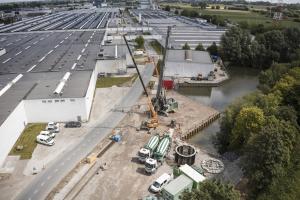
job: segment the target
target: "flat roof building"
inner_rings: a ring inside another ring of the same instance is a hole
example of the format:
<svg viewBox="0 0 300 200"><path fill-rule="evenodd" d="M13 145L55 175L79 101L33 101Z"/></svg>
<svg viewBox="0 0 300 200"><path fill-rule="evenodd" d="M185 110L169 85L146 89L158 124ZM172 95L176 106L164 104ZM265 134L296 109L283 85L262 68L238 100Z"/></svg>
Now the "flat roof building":
<svg viewBox="0 0 300 200"><path fill-rule="evenodd" d="M162 189L162 195L164 200L180 200L180 195L181 195L183 191L187 190L190 191L192 190L193 182L191 179L184 175L181 175L172 181Z"/></svg>
<svg viewBox="0 0 300 200"><path fill-rule="evenodd" d="M167 77L182 78L186 78L195 77L199 74L203 75L201 76L203 77L207 77L209 73L215 69L215 66L210 57L209 53L205 51L185 50L168 50L167 52L165 68L164 76Z"/></svg>

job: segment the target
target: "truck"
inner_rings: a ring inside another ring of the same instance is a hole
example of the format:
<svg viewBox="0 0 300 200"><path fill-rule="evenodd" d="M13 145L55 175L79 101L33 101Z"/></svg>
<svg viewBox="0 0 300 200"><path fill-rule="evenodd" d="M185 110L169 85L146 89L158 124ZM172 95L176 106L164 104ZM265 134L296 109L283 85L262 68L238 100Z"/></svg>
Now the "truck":
<svg viewBox="0 0 300 200"><path fill-rule="evenodd" d="M157 147L159 143L159 138L160 140L159 134L154 134L156 135L153 135L145 146L140 149L138 153L138 157L140 162L143 163L145 162L147 158L151 157L154 152L154 151Z"/></svg>
<svg viewBox="0 0 300 200"><path fill-rule="evenodd" d="M157 169L163 162L171 146L171 137L169 134L165 134L161 140L155 151L153 155L153 158L147 158L145 162L145 169L146 173L151 174L155 173Z"/></svg>

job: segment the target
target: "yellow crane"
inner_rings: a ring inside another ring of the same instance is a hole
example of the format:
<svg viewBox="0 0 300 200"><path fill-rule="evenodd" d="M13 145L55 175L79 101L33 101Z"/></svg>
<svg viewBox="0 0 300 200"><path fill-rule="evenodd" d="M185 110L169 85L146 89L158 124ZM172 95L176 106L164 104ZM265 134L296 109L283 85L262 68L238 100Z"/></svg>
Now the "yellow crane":
<svg viewBox="0 0 300 200"><path fill-rule="evenodd" d="M156 111L155 110L153 105L146 88L140 73L134 58L130 48L128 44L128 42L126 38L126 35L123 35L123 38L125 42L131 57L133 61L134 67L135 67L137 72L145 93L147 97L147 102L149 109L150 115L150 119L142 122L141 128L150 130L149 129L158 127L159 123L158 122L158 116Z"/></svg>

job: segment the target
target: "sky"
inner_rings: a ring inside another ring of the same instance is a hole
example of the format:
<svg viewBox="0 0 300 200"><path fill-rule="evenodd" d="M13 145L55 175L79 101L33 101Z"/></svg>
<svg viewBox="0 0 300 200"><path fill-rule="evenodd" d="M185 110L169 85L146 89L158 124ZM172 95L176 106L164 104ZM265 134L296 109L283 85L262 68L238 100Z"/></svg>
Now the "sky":
<svg viewBox="0 0 300 200"><path fill-rule="evenodd" d="M17 2L32 1L41 1L39 0L0 0L0 3L11 2ZM283 0L284 3L300 3L300 0ZM279 1L277 0L265 0L268 1L269 1L274 3ZM250 1L257 1L255 0L247 0Z"/></svg>

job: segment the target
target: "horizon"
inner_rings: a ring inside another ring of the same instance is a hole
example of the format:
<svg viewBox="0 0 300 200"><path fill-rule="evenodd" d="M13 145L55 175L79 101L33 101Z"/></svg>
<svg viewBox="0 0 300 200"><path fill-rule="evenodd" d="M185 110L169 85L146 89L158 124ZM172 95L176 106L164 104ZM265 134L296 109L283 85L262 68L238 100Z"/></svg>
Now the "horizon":
<svg viewBox="0 0 300 200"><path fill-rule="evenodd" d="M19 2L23 2L38 1L47 1L45 0L0 0L0 3L4 3ZM298 3L300 3L300 0L283 0L283 3L293 4ZM263 0L265 2L277 3L279 1L277 0ZM254 2L261 1L261 0L248 0L248 2ZM51 0L47 0L49 1Z"/></svg>

